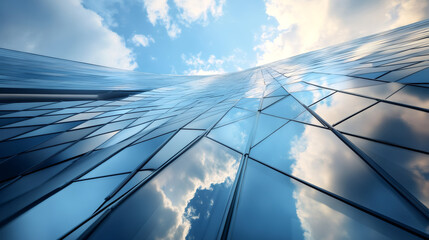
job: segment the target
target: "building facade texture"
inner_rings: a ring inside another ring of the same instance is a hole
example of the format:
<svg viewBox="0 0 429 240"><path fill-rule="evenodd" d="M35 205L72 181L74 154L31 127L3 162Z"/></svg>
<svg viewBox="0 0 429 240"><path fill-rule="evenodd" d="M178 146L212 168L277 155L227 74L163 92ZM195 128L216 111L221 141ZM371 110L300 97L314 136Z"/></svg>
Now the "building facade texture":
<svg viewBox="0 0 429 240"><path fill-rule="evenodd" d="M236 73L208 76L179 76L150 74L126 71L8 50L0 48L0 239L310 239L428 239L429 228L429 20L410 25Z"/></svg>

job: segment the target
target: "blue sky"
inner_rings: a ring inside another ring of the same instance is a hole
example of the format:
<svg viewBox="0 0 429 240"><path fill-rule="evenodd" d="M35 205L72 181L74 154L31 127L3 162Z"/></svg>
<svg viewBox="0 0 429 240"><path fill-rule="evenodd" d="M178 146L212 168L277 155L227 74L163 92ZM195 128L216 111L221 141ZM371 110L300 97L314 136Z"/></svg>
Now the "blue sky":
<svg viewBox="0 0 429 240"><path fill-rule="evenodd" d="M210 74L232 72L263 64L352 39L390 29L425 19L429 17L429 0L304 0L300 1L286 0L247 1L243 0L54 0L1 0L0 5L0 47L102 65L145 72L172 74Z"/></svg>

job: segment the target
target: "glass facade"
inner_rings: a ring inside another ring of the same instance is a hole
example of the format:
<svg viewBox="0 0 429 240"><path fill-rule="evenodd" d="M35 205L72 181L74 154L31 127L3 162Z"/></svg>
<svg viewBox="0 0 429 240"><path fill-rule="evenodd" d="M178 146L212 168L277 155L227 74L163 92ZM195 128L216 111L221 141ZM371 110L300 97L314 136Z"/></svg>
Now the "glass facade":
<svg viewBox="0 0 429 240"><path fill-rule="evenodd" d="M239 72L212 76L179 76L138 73L8 50L0 48L0 239L306 239L429 239L429 19L403 27Z"/></svg>

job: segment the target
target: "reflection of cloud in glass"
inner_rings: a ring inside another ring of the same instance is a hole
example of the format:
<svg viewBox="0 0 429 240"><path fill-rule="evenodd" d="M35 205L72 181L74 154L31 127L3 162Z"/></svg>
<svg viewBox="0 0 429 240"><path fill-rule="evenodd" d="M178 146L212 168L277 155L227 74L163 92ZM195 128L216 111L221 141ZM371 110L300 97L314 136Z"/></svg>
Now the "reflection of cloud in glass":
<svg viewBox="0 0 429 240"><path fill-rule="evenodd" d="M362 160L343 144L329 131L314 127L305 126L303 131L292 138L289 153L289 159L295 159L291 166L291 174L339 195L384 214L415 227L423 230L427 227L426 220L417 218L419 214L388 186L376 176L375 172L371 171ZM317 236L327 234L334 239L341 239L345 236L341 229L345 229L345 227L340 227L329 230L322 226L320 226L323 218L331 219L339 224L343 221L341 216L326 208L314 209L317 206L311 203L305 202L305 198L300 197L303 193L298 190L294 193L296 200L297 213L304 228L309 234L314 231L323 231L323 234L318 232ZM318 217L314 218L314 212L319 212ZM306 215L312 211L312 216Z"/></svg>
<svg viewBox="0 0 429 240"><path fill-rule="evenodd" d="M166 168L162 172L131 196L114 211L101 225L99 229L92 237L99 238L106 236L117 238L173 239L183 239L191 237L199 238L216 234L221 220L232 185L236 175L241 155L210 140L204 138L188 151ZM128 219L133 219L133 223L122 223L123 219L126 215ZM115 232L109 234L108 228L116 228Z"/></svg>

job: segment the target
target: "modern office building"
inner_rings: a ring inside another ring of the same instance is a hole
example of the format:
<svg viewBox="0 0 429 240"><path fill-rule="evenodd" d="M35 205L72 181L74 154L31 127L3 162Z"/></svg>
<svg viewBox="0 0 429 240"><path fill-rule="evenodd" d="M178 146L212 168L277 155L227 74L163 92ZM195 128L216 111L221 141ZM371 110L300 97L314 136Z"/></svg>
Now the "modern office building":
<svg viewBox="0 0 429 240"><path fill-rule="evenodd" d="M126 71L3 49L0 55L0 239L330 239L428 239L429 228L429 20L410 25L236 73L208 76L179 76L150 74Z"/></svg>

